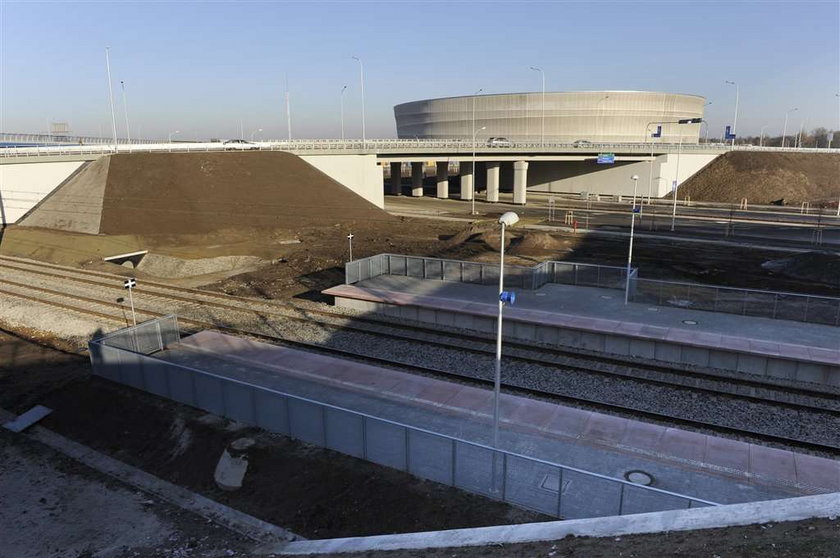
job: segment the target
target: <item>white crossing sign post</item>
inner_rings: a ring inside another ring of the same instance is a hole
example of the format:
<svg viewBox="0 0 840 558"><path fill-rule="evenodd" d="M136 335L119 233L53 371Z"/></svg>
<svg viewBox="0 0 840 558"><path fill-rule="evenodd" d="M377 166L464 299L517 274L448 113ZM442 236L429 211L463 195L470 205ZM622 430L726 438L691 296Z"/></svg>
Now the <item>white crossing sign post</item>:
<svg viewBox="0 0 840 558"><path fill-rule="evenodd" d="M133 323L136 327L137 324L132 291L134 287L136 287L137 282L135 278L130 278L125 280L124 281L124 288L128 290L129 294L131 309L132 313Z"/></svg>
<svg viewBox="0 0 840 558"><path fill-rule="evenodd" d="M353 262L352 244L352 240L355 236L351 233L347 235L347 238L349 242L349 261Z"/></svg>

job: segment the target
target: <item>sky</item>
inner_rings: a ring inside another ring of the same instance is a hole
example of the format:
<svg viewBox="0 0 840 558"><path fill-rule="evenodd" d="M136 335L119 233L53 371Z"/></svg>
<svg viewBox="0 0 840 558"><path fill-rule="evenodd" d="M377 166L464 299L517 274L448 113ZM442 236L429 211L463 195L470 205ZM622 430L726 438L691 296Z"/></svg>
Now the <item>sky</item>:
<svg viewBox="0 0 840 558"><path fill-rule="evenodd" d="M361 111L360 58L363 65L367 138L396 137L393 105L418 99L487 93L540 91L540 74L530 69L531 65L544 69L547 91L606 90L649 90L702 95L711 101L705 112L713 137L734 118L736 88L724 81L736 81L740 91L737 135L781 134L786 112L793 108L787 130L840 127L840 0L756 1L454 1L391 2L163 1L0 1L0 132L45 132L50 122L68 122L74 135L111 135L111 123L105 53L108 46L118 134L124 137L126 108L133 138L163 138L178 130L177 139L236 138L284 138L287 134L284 93L288 82L293 138L338 138L341 133L341 89L348 85L343 97L346 137L361 137Z"/></svg>

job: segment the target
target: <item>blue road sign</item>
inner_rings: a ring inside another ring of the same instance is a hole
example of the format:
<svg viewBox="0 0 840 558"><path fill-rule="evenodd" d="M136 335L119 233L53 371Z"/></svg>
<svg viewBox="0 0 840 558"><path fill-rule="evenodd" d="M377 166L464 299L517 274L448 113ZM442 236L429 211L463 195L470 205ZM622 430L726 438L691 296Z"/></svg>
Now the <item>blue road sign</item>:
<svg viewBox="0 0 840 558"><path fill-rule="evenodd" d="M599 153L597 160L597 164L613 164L615 161L615 153Z"/></svg>

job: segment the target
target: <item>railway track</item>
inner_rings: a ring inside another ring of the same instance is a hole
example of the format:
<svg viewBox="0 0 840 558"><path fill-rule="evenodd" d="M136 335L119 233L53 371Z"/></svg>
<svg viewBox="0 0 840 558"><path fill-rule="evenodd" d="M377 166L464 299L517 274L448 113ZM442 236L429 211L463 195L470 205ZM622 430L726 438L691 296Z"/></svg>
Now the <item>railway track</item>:
<svg viewBox="0 0 840 558"><path fill-rule="evenodd" d="M447 351L459 351L487 357L494 351L492 340L482 336L442 334L419 327L348 316L344 314L305 308L283 302L246 299L142 280L138 295L138 315L141 320L173 313L164 309L143 306L150 300L163 304L175 302L180 305L179 323L193 330L213 328L266 341L362 360L382 366L397 367L417 373L446 377L472 383L488 383L489 378L453 371L453 367L429 366L408 360L298 339L273 329L259 331L212 319L186 315L184 310L214 308L232 314L268 322L281 320L292 324L293 328L313 325L331 331L331 336L348 329L360 334L393 340L431 345ZM670 370L664 367L643 366L618 360L553 350L509 342L505 354L506 368L517 364L551 368L555 374L585 374L607 378L619 378L650 389L669 389L691 397L722 398L765 407L764 412L781 411L788 416L819 415L822 419L840 423L840 410L837 397L805 388L774 387L744 380L732 380L695 372ZM515 378L506 378L506 387L534 397L544 397L597 410L627 415L735 436L745 436L772 443L835 455L840 451L838 443L812 440L807 432L797 436L773 434L753 428L734 427L653 410L637 405L623 404L550 389L536 389ZM24 299L122 325L126 324L125 306L117 302L23 282L0 278L0 294ZM108 289L107 293L122 294L122 277L100 272L83 271L0 256L0 268L11 269L53 281L58 280ZM674 384L675 380L639 376L669 375L690 379L695 385ZM704 382L720 384L715 388L699 386ZM798 400L778 400L782 397Z"/></svg>

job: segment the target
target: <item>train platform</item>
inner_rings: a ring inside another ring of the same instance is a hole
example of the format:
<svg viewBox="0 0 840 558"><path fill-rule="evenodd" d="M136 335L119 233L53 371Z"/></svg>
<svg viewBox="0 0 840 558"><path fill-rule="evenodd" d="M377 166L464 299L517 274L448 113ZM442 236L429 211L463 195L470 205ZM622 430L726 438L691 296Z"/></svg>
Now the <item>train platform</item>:
<svg viewBox="0 0 840 558"><path fill-rule="evenodd" d="M548 283L536 290L516 289L515 305L506 307L504 315L505 336L522 341L571 347L690 366L763 376L772 382L787 381L820 384L833 391L840 389L840 327L696 310L688 308L631 303L625 305L623 290ZM496 328L498 286L473 284L388 275L382 275L350 285L341 285L322 291L335 297L336 305L411 320L492 333Z"/></svg>
<svg viewBox="0 0 840 558"><path fill-rule="evenodd" d="M798 495L840 491L840 461L832 460L613 416L503 393L500 402L501 413L499 449L620 479L631 471L643 471L654 479L653 487L718 503L734 503L782 498ZM254 386L259 386L476 443L489 445L492 437L493 390L421 376L204 330L184 338L155 357ZM558 491L558 479L544 479L541 489Z"/></svg>

